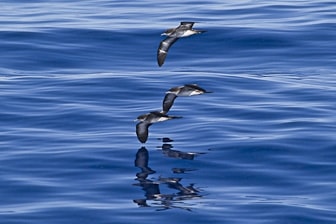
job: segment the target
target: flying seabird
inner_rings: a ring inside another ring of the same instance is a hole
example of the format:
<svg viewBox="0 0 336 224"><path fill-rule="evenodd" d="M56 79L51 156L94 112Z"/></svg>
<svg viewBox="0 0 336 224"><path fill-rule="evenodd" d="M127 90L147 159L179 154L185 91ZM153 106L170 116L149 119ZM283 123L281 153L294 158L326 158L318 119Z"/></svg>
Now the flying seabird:
<svg viewBox="0 0 336 224"><path fill-rule="evenodd" d="M177 118L182 118L179 116L169 116L158 111L154 111L149 113L138 116L136 120L139 121L140 121L136 126L136 132L138 140L142 143L144 143L147 141L148 137L148 132L149 126L155 123L164 121Z"/></svg>
<svg viewBox="0 0 336 224"><path fill-rule="evenodd" d="M163 64L167 55L169 49L179 38L183 37L187 37L195 34L199 34L207 31L200 30L196 30L192 29L194 22L181 22L179 26L176 28L172 28L167 30L163 33L160 35L164 35L168 37L160 43L158 50L157 55L158 66L159 64L160 68Z"/></svg>
<svg viewBox="0 0 336 224"><path fill-rule="evenodd" d="M163 101L163 108L162 113L165 114L169 111L173 104L175 100L178 96L191 96L198 95L206 93L211 93L200 87L196 84L187 84L183 86L174 87L167 91Z"/></svg>

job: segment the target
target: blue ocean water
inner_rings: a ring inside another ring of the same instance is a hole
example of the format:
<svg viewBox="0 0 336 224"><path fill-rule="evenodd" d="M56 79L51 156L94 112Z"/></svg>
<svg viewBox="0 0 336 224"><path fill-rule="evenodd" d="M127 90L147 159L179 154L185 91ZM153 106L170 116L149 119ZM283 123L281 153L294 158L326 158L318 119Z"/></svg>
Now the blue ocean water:
<svg viewBox="0 0 336 224"><path fill-rule="evenodd" d="M214 0L157 2L142 0L133 2L99 0L91 1L2 1L0 20L0 85L1 89L0 128L0 197L0 221L7 224L27 223L204 223L210 221L214 223L336 223L336 217L336 112L336 41L336 4L332 1L218 1ZM170 88L187 83L196 83L212 93L190 97L178 97L169 114L184 118L151 125L147 144L140 144L136 137L134 120L138 115L160 109L165 92ZM178 40L170 50L165 63L161 68L157 66L156 53L163 30L178 26L181 21L196 21L194 27L208 32Z"/></svg>

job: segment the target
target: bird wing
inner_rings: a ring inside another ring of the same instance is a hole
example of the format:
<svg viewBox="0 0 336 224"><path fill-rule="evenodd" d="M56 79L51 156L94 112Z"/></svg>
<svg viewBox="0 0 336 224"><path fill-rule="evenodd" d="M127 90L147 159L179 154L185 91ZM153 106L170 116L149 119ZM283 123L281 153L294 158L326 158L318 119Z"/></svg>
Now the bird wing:
<svg viewBox="0 0 336 224"><path fill-rule="evenodd" d="M136 132L138 140L142 143L145 143L147 141L148 137L148 129L150 125L150 123L144 122L139 122L136 126Z"/></svg>
<svg viewBox="0 0 336 224"><path fill-rule="evenodd" d="M185 84L185 87L192 89L196 89L205 93L206 92L208 92L206 90L200 87L196 84Z"/></svg>
<svg viewBox="0 0 336 224"><path fill-rule="evenodd" d="M181 22L179 27L177 28L191 29L192 29L192 28L194 24L194 22Z"/></svg>
<svg viewBox="0 0 336 224"><path fill-rule="evenodd" d="M161 41L161 42L158 49L157 56L158 65L161 67L163 64L167 55L169 49L172 45L172 44L176 42L178 38L174 37L167 37L165 40Z"/></svg>
<svg viewBox="0 0 336 224"><path fill-rule="evenodd" d="M164 98L163 103L163 113L168 113L168 112L172 106L174 102L174 101L176 98L177 96L175 95L177 94L167 93Z"/></svg>

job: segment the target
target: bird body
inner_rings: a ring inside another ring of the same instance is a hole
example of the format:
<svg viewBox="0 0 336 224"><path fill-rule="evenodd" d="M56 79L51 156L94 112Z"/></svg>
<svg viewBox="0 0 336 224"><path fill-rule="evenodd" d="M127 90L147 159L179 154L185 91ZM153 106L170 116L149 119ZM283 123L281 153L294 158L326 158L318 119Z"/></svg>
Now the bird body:
<svg viewBox="0 0 336 224"><path fill-rule="evenodd" d="M196 84L186 84L183 86L174 87L170 89L165 93L169 94L168 93L174 94L178 96L186 96L199 95L204 93L208 93L209 92L200 87Z"/></svg>

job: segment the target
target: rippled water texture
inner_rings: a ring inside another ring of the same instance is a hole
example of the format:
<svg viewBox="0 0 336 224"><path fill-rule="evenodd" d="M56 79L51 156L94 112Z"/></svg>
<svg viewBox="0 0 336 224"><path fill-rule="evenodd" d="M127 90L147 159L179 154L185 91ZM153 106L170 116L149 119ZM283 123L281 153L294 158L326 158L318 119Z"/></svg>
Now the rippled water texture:
<svg viewBox="0 0 336 224"><path fill-rule="evenodd" d="M183 1L156 2L150 1L100 1L32 1L5 1L1 2L0 29L0 98L1 102L0 115L0 186L0 223L180 223L314 223L335 223L336 147L336 79L335 74L336 4L331 1ZM145 144L139 143L135 133L135 117L150 111L161 110L163 98L167 89L193 82L212 93L189 97L178 97L168 114L183 118L154 124L149 129L149 138ZM159 69L156 59L157 48L163 37L159 35L166 29L178 26L181 21L195 21L194 29L208 30L204 33L179 40L170 49L164 65Z"/></svg>

